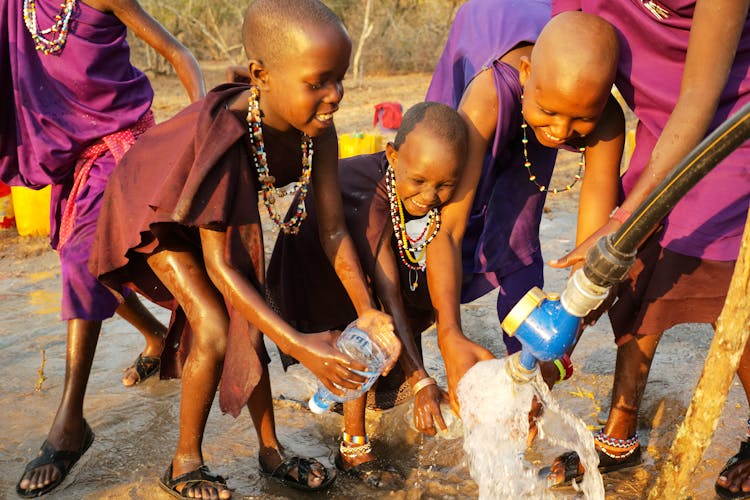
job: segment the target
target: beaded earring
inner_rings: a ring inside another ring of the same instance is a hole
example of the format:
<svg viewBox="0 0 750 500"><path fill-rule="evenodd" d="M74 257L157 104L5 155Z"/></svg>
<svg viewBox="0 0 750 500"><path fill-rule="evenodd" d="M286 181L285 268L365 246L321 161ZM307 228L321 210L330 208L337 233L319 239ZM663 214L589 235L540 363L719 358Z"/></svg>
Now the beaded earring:
<svg viewBox="0 0 750 500"><path fill-rule="evenodd" d="M573 181L561 189L555 188L549 188L537 182L536 177L531 170L532 165L529 159L527 151L528 138L527 137L527 124L524 119L521 126L523 134L522 141L524 161L524 166L527 170L529 175L529 181L536 185L541 192L547 191L553 194L566 191L570 191L582 177L582 173L585 166L585 146L578 149L580 156L578 164L578 170L574 177Z"/></svg>
<svg viewBox="0 0 750 500"><path fill-rule="evenodd" d="M55 17L55 23L49 28L40 31L37 24L35 0L24 0L23 9L23 14L25 25L32 37L35 43L35 49L47 55L51 55L59 53L65 45L68 34L68 29L71 16L77 0L66 0L60 5L61 10ZM57 34L57 39L49 39L44 36Z"/></svg>
<svg viewBox="0 0 750 500"><path fill-rule="evenodd" d="M263 201L268 213L276 228L287 234L297 234L302 223L306 216L305 199L308 192L311 178L313 154L313 143L311 138L305 134L302 135L301 147L302 153L302 171L296 186L278 189L274 185L275 177L271 175L268 167L262 132L262 117L259 102L260 91L256 86L252 86L248 100L248 113L246 119L248 125L252 147L250 152L261 186ZM298 202L294 215L287 221L283 221L275 207L276 198L285 196L297 192L299 193Z"/></svg>
<svg viewBox="0 0 750 500"><path fill-rule="evenodd" d="M389 201L391 219L396 240L399 257L402 263L409 271L409 286L411 291L415 291L418 286L419 271L424 271L426 267L426 247L434 239L440 228L440 212L437 207L432 209L421 220L427 219L424 223L424 227L418 236L408 235L403 209L403 205L396 191L395 175L390 163L386 171L386 185Z"/></svg>

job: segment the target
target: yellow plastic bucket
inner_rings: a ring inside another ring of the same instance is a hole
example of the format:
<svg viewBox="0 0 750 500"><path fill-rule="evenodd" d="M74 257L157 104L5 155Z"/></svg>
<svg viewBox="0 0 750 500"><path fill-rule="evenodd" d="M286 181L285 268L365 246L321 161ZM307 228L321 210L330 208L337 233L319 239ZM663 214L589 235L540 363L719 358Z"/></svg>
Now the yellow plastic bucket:
<svg viewBox="0 0 750 500"><path fill-rule="evenodd" d="M49 210L51 191L51 187L48 186L40 190L33 190L28 188L12 186L11 189L11 194L16 226L19 235L23 236L42 235L40 236L49 235L50 230L49 215Z"/></svg>
<svg viewBox="0 0 750 500"><path fill-rule="evenodd" d="M353 133L351 134L343 134L339 136L339 157L344 158L358 155L375 153L383 150L383 136L379 134L361 133Z"/></svg>

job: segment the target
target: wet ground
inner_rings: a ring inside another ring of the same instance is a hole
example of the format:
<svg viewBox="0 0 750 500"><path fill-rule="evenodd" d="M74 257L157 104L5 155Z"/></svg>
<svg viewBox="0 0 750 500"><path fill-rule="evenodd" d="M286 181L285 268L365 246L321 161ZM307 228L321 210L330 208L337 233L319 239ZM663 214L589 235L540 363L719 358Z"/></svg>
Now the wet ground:
<svg viewBox="0 0 750 500"><path fill-rule="evenodd" d="M59 271L56 255L47 249L44 239L13 237L4 233L0 238L0 376L4 382L0 398L1 439L0 444L0 497L14 497L14 486L27 462L43 441L59 401L64 372L65 339L64 326L58 319ZM142 348L140 336L119 318L104 323L86 399L85 414L96 435L96 440L69 478L50 498L167 498L155 481L169 462L177 437L176 425L179 400L179 381L150 380L140 386L125 389L120 383L121 372ZM608 499L644 498L687 407L712 335L709 326L677 327L669 332L660 346L643 403L639 432L647 449L643 468L604 476ZM476 486L469 478L460 440L447 441L423 438L406 427L403 407L370 416L369 432L377 438L377 444L409 477L407 490L391 494L396 498L462 498L476 496ZM342 418L334 412L317 418L303 407L315 384L312 375L299 365L284 375L273 346L268 350L274 354L272 377L279 434L283 443L294 453L318 457L322 461L331 464ZM296 498L300 495L262 477L257 470L257 441L247 412L236 419L221 414L216 406L209 417L204 452L212 470L227 476L237 498ZM593 428L606 413L612 378L615 350L605 321L587 331L573 356L576 369L573 378L558 386L554 392L564 406L572 410ZM739 385L734 384L715 438L693 480L694 498L712 498L715 477L726 459L734 453L747 413ZM492 296L488 296L464 307L463 318L467 334L502 355ZM574 217L565 204L552 202L543 222L546 258L551 258L570 246ZM336 498L381 498L383 494L341 476L327 495ZM433 331L428 331L423 338L428 370L444 385L444 374ZM565 273L548 268L547 291L561 291ZM534 450L540 466L561 450ZM46 359L41 384L39 372L44 354ZM153 309L164 321L167 317L162 310ZM563 497L574 495L573 490L560 492Z"/></svg>
<svg viewBox="0 0 750 500"><path fill-rule="evenodd" d="M65 330L58 313L60 273L56 255L48 249L45 238L20 238L5 230L0 235L0 381L0 498L13 498L15 483L45 437L59 401L64 374ZM97 439L62 486L46 498L169 498L158 488L157 479L164 471L176 445L180 382L151 380L131 389L120 385L122 371L142 349L142 338L121 319L111 319L104 324L86 396L85 413ZM607 499L645 498L681 422L701 370L713 332L707 325L677 327L667 333L659 348L641 410L639 433L645 446L645 462L642 468L605 475ZM424 438L407 428L404 417L406 407L369 416L368 432L376 438L376 447L408 475L406 490L389 494L394 498L473 498L477 491L466 466L460 440L448 441ZM315 384L311 374L299 365L284 374L273 346L269 345L278 433L289 452L316 457L331 465L342 420L335 412L317 417L303 407ZM204 454L212 470L228 478L237 498L299 498L305 496L262 477L258 470L256 437L247 411L236 419L221 414L216 404L208 420ZM614 368L615 349L606 318L586 332L572 358L576 368L573 378L555 388L554 395L593 428L606 416ZM740 386L734 383L715 437L692 481L693 499L714 498L713 483L724 462L734 454L743 435L748 411ZM575 221L575 193L550 200L541 226L545 259L556 258L572 247ZM462 308L466 333L501 356L503 349L492 294ZM387 495L341 476L324 496L346 499L381 498ZM428 370L445 386L442 361L437 350L434 330L422 336ZM546 268L547 291L561 291L568 272ZM531 455L541 467L563 449L535 449ZM575 497L575 492L562 490L561 498ZM167 314L155 307L154 312L166 322ZM422 76L417 86L427 85Z"/></svg>

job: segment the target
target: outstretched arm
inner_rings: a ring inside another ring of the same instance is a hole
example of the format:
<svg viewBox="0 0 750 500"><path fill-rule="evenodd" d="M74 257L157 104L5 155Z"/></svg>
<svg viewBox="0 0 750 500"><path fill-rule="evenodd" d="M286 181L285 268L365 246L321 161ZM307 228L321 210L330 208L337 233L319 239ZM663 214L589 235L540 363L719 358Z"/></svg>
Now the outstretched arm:
<svg viewBox="0 0 750 500"><path fill-rule="evenodd" d="M697 0L691 27L684 71L678 100L653 150L648 164L623 203L622 208L632 213L677 164L704 138L713 119L722 93L725 88L748 12L749 0Z"/></svg>
<svg viewBox="0 0 750 500"><path fill-rule="evenodd" d="M602 235L614 230L609 225L609 215L617 204L619 180L619 169L624 145L625 121L622 109L613 96L609 100L594 132L587 137L585 154L586 170L583 179L579 201L575 249L560 259L550 261L549 266L561 268L582 263L586 252Z"/></svg>
<svg viewBox="0 0 750 500"><path fill-rule="evenodd" d="M704 138L713 119L722 93L725 88L748 12L749 0L697 0L695 8L679 96L676 104L652 152L648 163L621 206L625 213L633 213L676 165ZM590 236L582 245L569 255L550 264L556 267L565 267L583 259L586 249L592 245L602 236L616 231L621 225L621 221L611 219L601 228Z"/></svg>
<svg viewBox="0 0 750 500"><path fill-rule="evenodd" d="M103 12L110 12L126 25L128 29L163 56L174 68L188 95L191 103L203 97L206 93L204 79L199 66L193 54L156 20L142 8L136 0L86 0L86 3Z"/></svg>
<svg viewBox="0 0 750 500"><path fill-rule="evenodd" d="M300 334L270 308L258 291L247 278L226 260L226 232L201 228L200 235L206 269L211 280L225 299L247 320L255 325L277 345L281 350L297 359L325 384L328 389L337 394L342 395L341 387L355 389L366 379L351 370L365 370L367 367L353 360L336 349L334 345L337 335L330 332L315 334Z"/></svg>
<svg viewBox="0 0 750 500"><path fill-rule="evenodd" d="M403 346L399 361L409 383L412 388L419 382L430 377L425 369L415 336L404 305L399 275L398 264L390 243L393 236L392 227L388 223L378 247L374 277L374 288L385 310L392 315L397 334ZM447 429L440 411L440 404L446 395L437 385L431 384L414 391L414 423L418 430L429 435L435 435L437 428Z"/></svg>
<svg viewBox="0 0 750 500"><path fill-rule="evenodd" d="M322 246L355 308L362 326L369 331L379 345L389 352L391 363L384 369L384 374L388 373L397 362L401 347L400 343L394 332L393 322L389 316L378 309L361 266L354 243L346 227L343 212L343 206L338 178L338 149L336 131L332 128L315 139L315 149L313 173L313 180L316 207L318 212L319 230Z"/></svg>
<svg viewBox="0 0 750 500"><path fill-rule="evenodd" d="M469 133L469 143L466 166L452 199L441 210L441 227L439 233L427 248L427 270L428 284L435 313L439 346L445 363L451 400L454 409L459 409L455 394L456 385L465 372L479 360L493 358L492 353L465 338L461 327L460 301L462 278L461 255L463 238L477 186L481 175L483 160L495 131L498 109L497 96L491 71L484 71L477 76L468 87L459 107L459 112L467 122Z"/></svg>

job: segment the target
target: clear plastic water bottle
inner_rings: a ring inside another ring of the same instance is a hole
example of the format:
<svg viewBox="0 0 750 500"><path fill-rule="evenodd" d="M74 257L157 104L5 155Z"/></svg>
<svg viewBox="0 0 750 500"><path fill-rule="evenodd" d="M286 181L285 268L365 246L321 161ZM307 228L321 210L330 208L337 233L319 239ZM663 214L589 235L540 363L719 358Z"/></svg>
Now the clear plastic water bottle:
<svg viewBox="0 0 750 500"><path fill-rule="evenodd" d="M454 412L449 403L441 403L440 408L441 414L446 425L446 430L441 429L435 420L434 425L437 432L436 437L452 440L463 436L463 425L461 420ZM412 401L405 415L408 424L411 429L416 432L420 432L416 427L414 423L414 406Z"/></svg>
<svg viewBox="0 0 750 500"><path fill-rule="evenodd" d="M360 389L345 389L345 394L341 396L335 395L319 382L317 391L309 400L308 407L315 414L326 413L335 402L343 402L355 399L367 391L381 374L388 360L386 352L375 342L371 340L369 334L357 327L356 322L349 325L338 338L336 345L339 350L353 359L364 364L368 367L366 371L354 371L367 379Z"/></svg>

